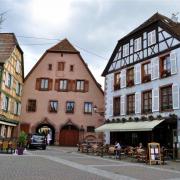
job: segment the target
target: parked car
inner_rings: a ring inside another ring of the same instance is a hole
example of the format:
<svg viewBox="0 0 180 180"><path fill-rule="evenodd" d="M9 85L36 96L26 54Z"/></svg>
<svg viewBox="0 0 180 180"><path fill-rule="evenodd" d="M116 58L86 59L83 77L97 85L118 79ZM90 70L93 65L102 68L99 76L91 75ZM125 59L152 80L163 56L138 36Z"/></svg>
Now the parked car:
<svg viewBox="0 0 180 180"><path fill-rule="evenodd" d="M40 148L44 150L46 149L46 137L44 135L38 134L30 134L29 136L28 134L27 147L29 149L36 148Z"/></svg>

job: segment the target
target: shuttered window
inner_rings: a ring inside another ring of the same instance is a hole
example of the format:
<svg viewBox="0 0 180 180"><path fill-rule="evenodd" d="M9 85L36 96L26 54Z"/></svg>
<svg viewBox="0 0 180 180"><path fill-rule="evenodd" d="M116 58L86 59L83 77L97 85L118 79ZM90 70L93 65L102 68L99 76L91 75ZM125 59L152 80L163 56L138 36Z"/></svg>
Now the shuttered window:
<svg viewBox="0 0 180 180"><path fill-rule="evenodd" d="M127 70L127 77L126 75L127 83L127 87L130 87L134 85L134 68L131 68Z"/></svg>
<svg viewBox="0 0 180 180"><path fill-rule="evenodd" d="M152 111L152 91L145 91L144 93L143 91L142 98L142 104L143 102L142 107L143 108L142 112L146 114L147 113L151 113Z"/></svg>
<svg viewBox="0 0 180 180"><path fill-rule="evenodd" d="M45 91L52 90L52 86L53 80L48 78L37 78L36 81L36 90Z"/></svg>
<svg viewBox="0 0 180 180"><path fill-rule="evenodd" d="M173 108L172 99L172 86L168 86L166 87L162 87L161 90L161 109L162 111L167 110L171 110Z"/></svg>
<svg viewBox="0 0 180 180"><path fill-rule="evenodd" d="M67 91L68 89L68 80L60 80L59 83L59 90L62 91Z"/></svg>
<svg viewBox="0 0 180 180"><path fill-rule="evenodd" d="M151 63L149 62L142 64L142 81L143 83L151 81Z"/></svg>
<svg viewBox="0 0 180 180"><path fill-rule="evenodd" d="M116 73L114 75L114 90L119 90L120 88L120 72Z"/></svg>
<svg viewBox="0 0 180 180"><path fill-rule="evenodd" d="M163 78L167 77L171 75L171 68L170 55L167 55L160 58L161 63L160 66L161 79L162 78Z"/></svg>
<svg viewBox="0 0 180 180"><path fill-rule="evenodd" d="M115 97L113 100L113 115L115 116L119 116L120 114L120 97Z"/></svg>
<svg viewBox="0 0 180 180"><path fill-rule="evenodd" d="M134 114L135 112L135 94L130 94L132 95L128 95L127 98L127 114Z"/></svg>
<svg viewBox="0 0 180 180"><path fill-rule="evenodd" d="M76 83L76 91L84 91L85 89L85 81L83 80L77 80Z"/></svg>
<svg viewBox="0 0 180 180"><path fill-rule="evenodd" d="M121 111L120 109L121 115L125 115L126 114L126 110L125 99L126 98L123 94L123 96L121 96L120 100L121 106L120 104Z"/></svg>

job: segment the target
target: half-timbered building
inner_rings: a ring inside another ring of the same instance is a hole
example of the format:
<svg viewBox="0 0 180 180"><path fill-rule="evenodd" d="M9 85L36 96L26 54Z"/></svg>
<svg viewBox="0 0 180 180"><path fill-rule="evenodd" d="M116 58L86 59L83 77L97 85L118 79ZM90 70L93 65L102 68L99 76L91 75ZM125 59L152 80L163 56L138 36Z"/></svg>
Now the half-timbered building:
<svg viewBox="0 0 180 180"><path fill-rule="evenodd" d="M14 33L0 33L0 102L1 100L0 107L1 105L0 112L0 138L8 138L17 137L18 135L19 125L21 121L20 117L21 109L21 103L22 91L24 76L23 56L23 52L20 47L18 43Z"/></svg>
<svg viewBox="0 0 180 180"><path fill-rule="evenodd" d="M97 108L97 112L102 112L104 103L104 94L99 83L95 79L84 60L81 56L79 51L75 49L71 43L66 38L47 50L25 78L24 86L23 90L22 111L21 117L24 121L21 125L21 130L23 130L27 133L42 133L46 135L48 134L51 140L51 144L63 145L68 146L73 146L82 141L101 141L102 139L101 134L95 133L95 128L103 124L103 116L93 111L93 107Z"/></svg>
<svg viewBox="0 0 180 180"><path fill-rule="evenodd" d="M180 131L177 130L180 128L180 99L179 95L180 79L180 23L174 21L158 13L156 13L150 18L138 27L121 39L118 42L102 75L105 76L105 112L106 124L96 129L98 131L103 131L105 134L105 139L106 143L114 143L114 141L118 139L125 145L137 145L140 141L145 145L151 141L156 141L161 143L161 145L173 147L179 147L178 137L180 137Z"/></svg>

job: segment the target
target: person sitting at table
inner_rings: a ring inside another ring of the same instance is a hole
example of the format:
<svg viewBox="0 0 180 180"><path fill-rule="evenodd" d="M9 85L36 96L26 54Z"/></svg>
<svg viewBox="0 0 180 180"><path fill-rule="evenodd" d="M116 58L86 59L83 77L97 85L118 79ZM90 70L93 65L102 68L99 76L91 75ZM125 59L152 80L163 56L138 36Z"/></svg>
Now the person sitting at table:
<svg viewBox="0 0 180 180"><path fill-rule="evenodd" d="M120 143L116 141L115 144L115 156L116 160L118 158L120 158L120 153L121 147Z"/></svg>

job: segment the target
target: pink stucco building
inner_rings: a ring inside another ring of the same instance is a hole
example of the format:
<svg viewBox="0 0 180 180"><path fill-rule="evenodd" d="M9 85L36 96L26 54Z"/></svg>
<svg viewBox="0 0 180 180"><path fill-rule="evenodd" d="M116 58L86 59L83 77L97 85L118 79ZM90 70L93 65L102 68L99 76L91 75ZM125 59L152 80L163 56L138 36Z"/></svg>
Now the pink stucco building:
<svg viewBox="0 0 180 180"><path fill-rule="evenodd" d="M90 71L87 65L82 58L79 51L74 48L66 38L45 52L26 77L24 83L22 105L22 111L21 118L23 122L21 125L21 129L28 133L32 133L36 132L50 134L52 144L67 145L76 145L79 141L88 140L97 141L101 139L101 135L94 132L95 128L103 124L103 116L93 111L93 107L97 107L97 111L103 112L103 101L104 95L100 85L97 82Z"/></svg>

